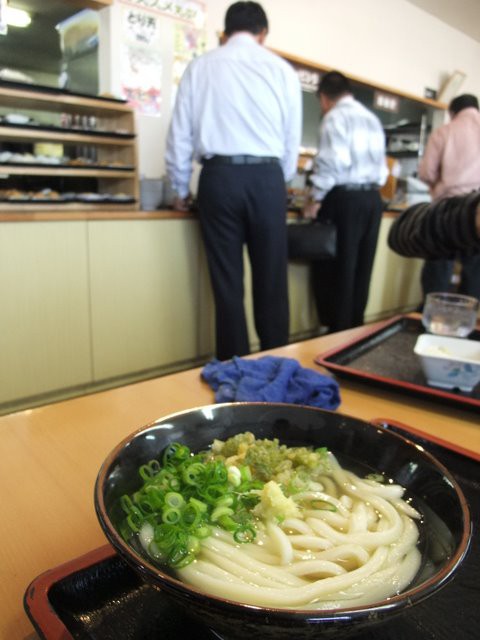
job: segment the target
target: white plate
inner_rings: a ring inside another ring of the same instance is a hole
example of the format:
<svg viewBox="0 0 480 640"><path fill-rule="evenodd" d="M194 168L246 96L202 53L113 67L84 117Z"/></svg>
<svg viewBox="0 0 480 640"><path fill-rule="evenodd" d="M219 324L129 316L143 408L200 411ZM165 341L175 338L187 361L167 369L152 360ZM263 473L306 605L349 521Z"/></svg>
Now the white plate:
<svg viewBox="0 0 480 640"><path fill-rule="evenodd" d="M24 115L20 114L8 114L4 116L5 121L11 124L26 124L29 122L30 118Z"/></svg>

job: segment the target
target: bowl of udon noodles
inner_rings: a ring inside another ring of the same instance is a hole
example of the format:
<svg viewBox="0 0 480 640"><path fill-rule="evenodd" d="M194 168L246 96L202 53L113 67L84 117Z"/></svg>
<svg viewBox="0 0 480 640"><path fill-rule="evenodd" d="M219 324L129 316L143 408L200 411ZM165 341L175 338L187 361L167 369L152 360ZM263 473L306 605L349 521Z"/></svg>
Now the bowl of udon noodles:
<svg viewBox="0 0 480 640"><path fill-rule="evenodd" d="M384 623L430 597L451 580L468 550L471 524L468 506L460 487L448 470L421 446L387 429L338 413L299 405L260 403L234 403L205 406L167 416L141 428L118 444L104 461L95 483L95 508L102 530L119 555L147 581L184 608L186 614L226 640L348 637L369 626Z"/></svg>

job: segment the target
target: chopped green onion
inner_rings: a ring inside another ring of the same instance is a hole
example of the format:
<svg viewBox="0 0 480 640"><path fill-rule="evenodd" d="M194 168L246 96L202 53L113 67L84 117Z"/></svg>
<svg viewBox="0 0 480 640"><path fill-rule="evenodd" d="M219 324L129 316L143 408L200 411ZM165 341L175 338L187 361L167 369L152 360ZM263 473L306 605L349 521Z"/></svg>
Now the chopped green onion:
<svg viewBox="0 0 480 640"><path fill-rule="evenodd" d="M179 550L177 555L172 555L169 559L172 566L177 569L183 568L189 564L195 559L195 555L192 553L183 553L183 551Z"/></svg>
<svg viewBox="0 0 480 640"><path fill-rule="evenodd" d="M136 507L132 507L127 517L127 521L132 530L132 531L136 532L140 531L144 518L140 510Z"/></svg>
<svg viewBox="0 0 480 640"><path fill-rule="evenodd" d="M199 539L195 536L192 535L188 537L187 544L187 548L189 553L192 554L196 554L199 552L200 548L200 544Z"/></svg>
<svg viewBox="0 0 480 640"><path fill-rule="evenodd" d="M189 505L191 505L195 507L200 513L204 513L207 511L208 507L205 503L193 497L189 497Z"/></svg>
<svg viewBox="0 0 480 640"><path fill-rule="evenodd" d="M147 481L154 477L160 470L160 466L157 460L152 460L146 464L142 465L139 469L139 473L143 480Z"/></svg>
<svg viewBox="0 0 480 640"><path fill-rule="evenodd" d="M385 478L382 474L374 473L369 473L365 478L365 479L374 481L378 483L385 483Z"/></svg>
<svg viewBox="0 0 480 640"><path fill-rule="evenodd" d="M132 510L133 504L131 498L127 495L122 495L120 498L120 505L127 515L128 513L129 515L131 508Z"/></svg>
<svg viewBox="0 0 480 640"><path fill-rule="evenodd" d="M162 508L164 503L164 493L158 486L154 485L149 485L145 487L145 493L150 503L155 510L158 510Z"/></svg>
<svg viewBox="0 0 480 640"><path fill-rule="evenodd" d="M220 484L211 484L202 488L200 493L205 499L205 500L211 504L216 504L218 499L224 495L225 491L225 487Z"/></svg>
<svg viewBox="0 0 480 640"><path fill-rule="evenodd" d="M238 528L238 523L235 522L230 515L226 514L223 515L218 518L218 522L221 526L223 528L228 531L234 531Z"/></svg>
<svg viewBox="0 0 480 640"><path fill-rule="evenodd" d="M223 516L230 516L234 514L234 510L230 508L225 506L219 506L214 509L211 514L210 518L212 522L216 522L218 520Z"/></svg>
<svg viewBox="0 0 480 640"><path fill-rule="evenodd" d="M185 507L182 512L182 520L189 528L193 528L199 526L206 511L206 505L197 501L193 502L191 498L189 502ZM202 507L205 505L205 509ZM203 506L201 507L199 505Z"/></svg>
<svg viewBox="0 0 480 640"><path fill-rule="evenodd" d="M182 478L185 483L189 485L195 486L199 484L203 478L206 468L204 464L198 462L190 465L183 470L182 474Z"/></svg>
<svg viewBox="0 0 480 640"><path fill-rule="evenodd" d="M154 528L154 541L158 544L160 548L166 548L172 546L175 541L176 537L176 532L175 528L167 524L163 523L158 526Z"/></svg>
<svg viewBox="0 0 480 640"><path fill-rule="evenodd" d="M174 442L168 445L164 451L163 458L163 463L165 464L170 463L174 461L179 462L187 459L190 454L188 447L179 443Z"/></svg>
<svg viewBox="0 0 480 640"><path fill-rule="evenodd" d="M179 522L181 518L181 513L179 509L170 507L164 509L162 515L162 519L165 524L175 524Z"/></svg>
<svg viewBox="0 0 480 640"><path fill-rule="evenodd" d="M212 467L210 469L210 478L213 483L225 483L228 478L228 472L223 462L214 462Z"/></svg>
<svg viewBox="0 0 480 640"><path fill-rule="evenodd" d="M251 508L259 502L259 496L249 492L263 487L263 481L253 480L249 466L227 467L223 461L213 459L206 451L193 456L187 447L174 442L167 446L161 458L162 464L154 459L140 466L139 473L144 486L130 495L120 497L120 505L125 517L119 526L122 537L128 542L133 535L138 535L143 525L147 522L153 529L153 538L148 547L149 555L156 560L164 562L175 568L180 568L190 563L200 551L201 540L212 535L212 525L218 526L236 535L237 541L252 541L256 535L252 522Z"/></svg>
<svg viewBox="0 0 480 640"><path fill-rule="evenodd" d="M229 507L234 504L235 500L235 499L234 495L230 494L229 494L221 496L217 501L216 503L216 507L225 506Z"/></svg>
<svg viewBox="0 0 480 640"><path fill-rule="evenodd" d="M234 531L233 536L234 540L239 543L244 543L251 542L255 539L256 535L255 529L250 525L246 525L239 527Z"/></svg>
<svg viewBox="0 0 480 640"><path fill-rule="evenodd" d="M240 471L242 482L248 482L252 480L252 476L251 471L249 466L245 466L240 467Z"/></svg>
<svg viewBox="0 0 480 640"><path fill-rule="evenodd" d="M173 508L181 508L185 504L185 500L181 494L177 492L168 492L165 496L165 504Z"/></svg>
<svg viewBox="0 0 480 640"><path fill-rule="evenodd" d="M194 530L194 532L195 536L199 539L204 539L210 536L211 534L211 529L212 528L207 525L203 525Z"/></svg>
<svg viewBox="0 0 480 640"><path fill-rule="evenodd" d="M328 511L335 512L337 511L337 507L331 503L323 500L313 500L309 503L312 509L324 510Z"/></svg>

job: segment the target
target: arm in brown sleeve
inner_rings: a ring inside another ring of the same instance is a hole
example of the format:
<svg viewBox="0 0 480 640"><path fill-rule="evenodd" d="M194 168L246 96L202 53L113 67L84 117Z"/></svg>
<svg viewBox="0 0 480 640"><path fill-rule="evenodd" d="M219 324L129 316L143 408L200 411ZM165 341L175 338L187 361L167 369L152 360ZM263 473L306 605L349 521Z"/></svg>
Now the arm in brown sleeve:
<svg viewBox="0 0 480 640"><path fill-rule="evenodd" d="M432 203L421 203L408 208L395 220L390 230L388 238L388 245L394 251L402 256L429 259L453 258L459 252L466 255L480 253L480 231L478 224L480 201L480 190L464 196L457 196L445 199Z"/></svg>

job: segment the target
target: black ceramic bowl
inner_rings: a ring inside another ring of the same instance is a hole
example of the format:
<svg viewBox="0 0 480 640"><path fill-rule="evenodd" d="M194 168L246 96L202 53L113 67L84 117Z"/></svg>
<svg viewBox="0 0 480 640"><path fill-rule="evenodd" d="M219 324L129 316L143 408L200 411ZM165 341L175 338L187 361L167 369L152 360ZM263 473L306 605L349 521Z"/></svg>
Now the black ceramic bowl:
<svg viewBox="0 0 480 640"><path fill-rule="evenodd" d="M370 625L385 621L431 596L452 577L466 553L470 536L470 516L464 496L453 476L433 457L417 445L399 435L353 418L322 410L295 405L256 403L236 403L201 407L165 417L139 430L121 442L109 455L100 469L95 488L95 506L99 521L108 539L120 555L149 582L153 583L186 609L188 614L229 640L252 638L283 640L325 637L346 637ZM119 517L118 496L133 492L141 485L137 471L140 465L160 455L167 444L173 441L183 442L194 452L205 448L216 438L223 439L247 430L262 438L276 438L289 446L302 445L326 446L336 455L343 466L357 472L380 472L404 486L422 512L421 537L422 566L412 583L404 592L368 606L319 611L275 609L242 604L206 594L185 584L153 565L147 556L133 550L123 540L116 528Z"/></svg>

